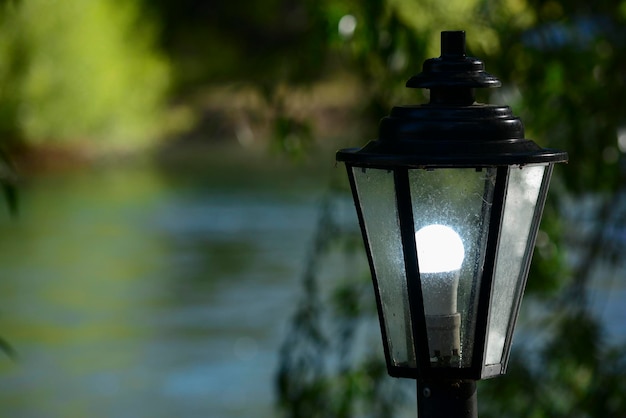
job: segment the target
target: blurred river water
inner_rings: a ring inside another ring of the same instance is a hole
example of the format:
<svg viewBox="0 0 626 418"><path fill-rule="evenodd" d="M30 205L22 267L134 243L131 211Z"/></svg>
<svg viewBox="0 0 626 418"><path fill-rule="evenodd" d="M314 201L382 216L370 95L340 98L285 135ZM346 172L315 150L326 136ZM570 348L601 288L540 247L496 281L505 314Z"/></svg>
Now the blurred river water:
<svg viewBox="0 0 626 418"><path fill-rule="evenodd" d="M143 166L99 168L35 177L20 188L20 216L12 221L7 215L0 217L0 335L11 343L19 353L16 362L0 354L0 416L16 418L117 418L202 417L213 418L274 417L273 377L278 361L278 351L301 291L299 280L311 243L328 172L317 178L300 179L294 169L267 177L253 171L242 174L236 170L182 171ZM612 333L623 335L624 304L617 299L626 296L625 284L601 292L603 313L612 319Z"/></svg>
<svg viewBox="0 0 626 418"><path fill-rule="evenodd" d="M0 335L14 345L19 357L15 362L0 354L0 416L16 418L185 417L273 417L273 380L279 348L300 291L299 278L315 226L317 207L325 183L309 181L287 190L275 182L258 180L259 175L233 177L233 173L176 173L147 167L125 168L115 167L36 177L20 189L20 215L13 221L5 214L0 220ZM294 172L282 178L295 181Z"/></svg>

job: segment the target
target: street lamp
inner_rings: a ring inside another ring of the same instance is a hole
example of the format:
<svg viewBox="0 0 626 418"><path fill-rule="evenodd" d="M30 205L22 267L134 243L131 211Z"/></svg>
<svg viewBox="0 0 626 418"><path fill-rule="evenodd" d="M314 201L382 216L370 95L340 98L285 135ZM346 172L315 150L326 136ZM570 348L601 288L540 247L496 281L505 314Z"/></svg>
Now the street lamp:
<svg viewBox="0 0 626 418"><path fill-rule="evenodd" d="M540 147L524 137L522 121L513 115L509 107L475 103L474 88L500 87L500 80L485 72L482 61L465 55L465 33L461 31L441 32L441 56L425 61L422 72L407 81L407 87L430 89L430 103L422 105L393 107L390 115L381 120L379 138L358 149L344 149L337 152L337 160L345 162L366 249L374 285L388 371L391 376L417 379L420 416L440 417L476 416L476 380L505 374L515 324L523 294L536 236L554 163L567 162L567 153Z"/></svg>

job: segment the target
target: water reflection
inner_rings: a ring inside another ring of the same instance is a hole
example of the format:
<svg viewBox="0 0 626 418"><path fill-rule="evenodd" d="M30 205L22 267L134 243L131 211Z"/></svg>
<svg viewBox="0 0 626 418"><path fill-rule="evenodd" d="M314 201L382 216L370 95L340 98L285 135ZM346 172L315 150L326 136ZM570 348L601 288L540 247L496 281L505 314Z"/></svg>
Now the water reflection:
<svg viewBox="0 0 626 418"><path fill-rule="evenodd" d="M19 221L0 220L0 332L20 352L17 364L0 357L0 402L4 417L225 417L273 417L271 381L277 352L298 288L297 278L314 225L316 194L245 189L213 190L190 180L174 181L167 174L150 169L114 169L37 179L23 189Z"/></svg>

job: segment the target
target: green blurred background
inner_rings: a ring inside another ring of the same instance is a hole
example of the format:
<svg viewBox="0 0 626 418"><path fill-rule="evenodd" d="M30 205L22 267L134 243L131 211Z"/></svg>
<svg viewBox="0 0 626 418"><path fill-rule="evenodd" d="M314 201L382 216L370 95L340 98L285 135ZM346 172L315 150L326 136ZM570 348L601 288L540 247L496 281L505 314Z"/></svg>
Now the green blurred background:
<svg viewBox="0 0 626 418"><path fill-rule="evenodd" d="M466 30L469 53L484 60L488 71L502 79L503 88L478 93L480 101L510 105L525 124L527 135L541 145L569 151L570 164L557 167L540 232L508 376L479 384L479 409L484 417L626 417L626 310L626 193L626 1L448 0L334 0L151 1L5 0L0 2L0 174L8 209L18 204L15 217L7 210L0 219L0 334L9 345L0 361L0 409L2 416L21 417L351 417L416 416L413 383L386 377L366 262L342 170L334 168L334 149L364 143L376 135L377 123L396 104L425 102L424 92L404 88L405 81L420 70L423 59L438 56L441 30Z"/></svg>

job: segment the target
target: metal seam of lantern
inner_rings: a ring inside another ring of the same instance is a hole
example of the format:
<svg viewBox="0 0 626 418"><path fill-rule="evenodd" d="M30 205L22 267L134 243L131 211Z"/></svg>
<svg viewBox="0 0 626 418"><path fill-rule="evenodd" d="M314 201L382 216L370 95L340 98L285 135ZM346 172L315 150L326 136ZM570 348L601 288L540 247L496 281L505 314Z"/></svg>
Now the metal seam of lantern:
<svg viewBox="0 0 626 418"><path fill-rule="evenodd" d="M396 107L381 121L378 138L363 147L339 150L336 157L346 165L373 279L388 371L391 376L418 379L420 411L429 416L454 416L456 410L471 411L468 416L475 414L475 380L505 374L513 331L525 285L535 240L554 163L567 162L567 152L542 148L525 137L521 120L513 115L510 107L475 103L474 88L500 87L500 81L484 71L484 64L478 59L466 56L464 31L441 32L441 56L425 61L422 72L407 81L407 87L431 89L429 104ZM458 402L449 402L448 396L458 397Z"/></svg>

